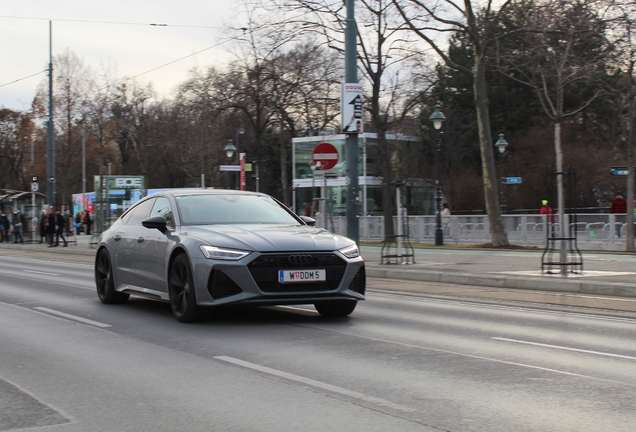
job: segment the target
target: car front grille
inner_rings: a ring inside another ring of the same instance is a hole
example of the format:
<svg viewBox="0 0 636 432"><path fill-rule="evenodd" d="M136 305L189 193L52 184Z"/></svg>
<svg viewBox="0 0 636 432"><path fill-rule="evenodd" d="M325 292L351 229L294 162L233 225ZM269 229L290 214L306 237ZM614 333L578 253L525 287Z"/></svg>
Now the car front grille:
<svg viewBox="0 0 636 432"><path fill-rule="evenodd" d="M263 254L248 264L248 268L257 285L262 292L273 293L328 291L337 289L345 272L348 263L333 253L286 253L282 254ZM295 268L304 270L321 269L326 269L326 282L293 283L283 284L278 282L278 271L294 269Z"/></svg>
<svg viewBox="0 0 636 432"><path fill-rule="evenodd" d="M208 280L208 290L213 299L215 300L231 296L242 292L241 288L231 279L221 271L213 269Z"/></svg>

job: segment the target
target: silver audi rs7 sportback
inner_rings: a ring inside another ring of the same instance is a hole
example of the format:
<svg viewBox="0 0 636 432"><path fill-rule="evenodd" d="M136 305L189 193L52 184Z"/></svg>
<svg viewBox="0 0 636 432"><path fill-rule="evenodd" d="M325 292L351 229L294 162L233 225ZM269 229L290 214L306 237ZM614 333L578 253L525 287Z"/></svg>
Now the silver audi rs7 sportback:
<svg viewBox="0 0 636 432"><path fill-rule="evenodd" d="M312 304L322 316L341 317L351 314L359 301L364 300L366 285L365 266L355 241L314 226L313 219L297 216L279 201L262 193L207 189L181 189L157 193L143 199L130 208L106 231L99 236L95 265L95 279L98 297L104 304L125 303L131 294L170 302L175 317L182 322L196 321L203 308L224 305L285 305Z"/></svg>

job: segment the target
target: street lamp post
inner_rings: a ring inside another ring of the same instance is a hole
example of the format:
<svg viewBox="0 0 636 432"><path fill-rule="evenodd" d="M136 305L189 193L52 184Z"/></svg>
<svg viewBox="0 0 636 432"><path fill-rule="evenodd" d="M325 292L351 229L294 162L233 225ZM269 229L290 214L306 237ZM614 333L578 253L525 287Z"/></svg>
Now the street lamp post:
<svg viewBox="0 0 636 432"><path fill-rule="evenodd" d="M501 188L500 209L502 214L506 214L507 206L505 194L505 177L504 173L505 157L504 153L509 143L504 139L504 134L500 134L498 141L494 144L498 149L500 154L501 176Z"/></svg>
<svg viewBox="0 0 636 432"><path fill-rule="evenodd" d="M236 150L235 150L239 157L240 158L240 153L239 148L240 150L239 141L239 136L245 133L245 129L241 126L239 126L235 128L235 136ZM237 171L236 176L236 181L237 189L240 189L240 171ZM239 165L240 163L240 159L239 160Z"/></svg>
<svg viewBox="0 0 636 432"><path fill-rule="evenodd" d="M229 161L230 159L230 162L233 158L233 156L237 149L236 148L233 144L233 140L228 140L228 144L224 147L224 150ZM228 184L227 188L230 189L231 187L230 183L231 181L231 177L229 174L227 177L227 184Z"/></svg>
<svg viewBox="0 0 636 432"><path fill-rule="evenodd" d="M440 159L442 136L441 128L446 118L441 111L441 107L438 102L434 107L434 111L429 118L433 123L434 128L439 131L438 142L436 153L436 178L435 182L436 186L436 194L435 198L436 204L436 218L435 241L436 246L444 245L441 212L441 201L442 199L441 194L440 171Z"/></svg>

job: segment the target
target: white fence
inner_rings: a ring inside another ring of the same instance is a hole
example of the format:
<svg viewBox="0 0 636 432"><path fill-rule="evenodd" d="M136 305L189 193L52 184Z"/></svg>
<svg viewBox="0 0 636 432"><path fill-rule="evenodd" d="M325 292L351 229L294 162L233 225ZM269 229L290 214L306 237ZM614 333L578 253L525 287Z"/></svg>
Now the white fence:
<svg viewBox="0 0 636 432"><path fill-rule="evenodd" d="M626 216L618 214L578 214L575 219L572 215L565 215L565 221L572 233L576 232L579 248L585 250L625 250L625 236ZM471 216L448 216L443 218L444 244L478 244L491 242L489 221L486 215ZM531 215L502 215L505 230L511 244L527 246L545 247L547 216L533 214ZM436 225L435 216L408 216L408 239L413 243L434 243ZM382 216L359 217L360 239L368 241L384 241L384 225ZM327 228L341 235L346 235L346 217L339 216L327 221ZM559 228L558 218L555 214L552 229L558 232ZM319 216L316 224L320 226L322 221ZM394 227L397 227L397 217L394 217ZM570 232L566 231L566 238Z"/></svg>

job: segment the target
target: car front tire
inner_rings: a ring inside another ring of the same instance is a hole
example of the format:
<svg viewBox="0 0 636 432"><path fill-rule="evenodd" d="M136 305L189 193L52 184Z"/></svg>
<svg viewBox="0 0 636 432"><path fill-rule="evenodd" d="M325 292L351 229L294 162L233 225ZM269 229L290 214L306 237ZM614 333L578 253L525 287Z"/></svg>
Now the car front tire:
<svg viewBox="0 0 636 432"><path fill-rule="evenodd" d="M327 317L345 317L351 314L355 309L357 305L357 301L343 301L339 302L323 303L318 303L314 304L314 306L320 315Z"/></svg>
<svg viewBox="0 0 636 432"><path fill-rule="evenodd" d="M173 314L179 321L184 323L195 322L199 317L201 307L197 307L192 271L187 255L183 253L175 258L171 267L169 279L169 298Z"/></svg>
<svg viewBox="0 0 636 432"><path fill-rule="evenodd" d="M124 303L129 299L129 294L120 293L115 290L112 266L108 251L104 248L99 251L96 259L95 268L95 277L97 293L101 302L105 304L119 304Z"/></svg>

